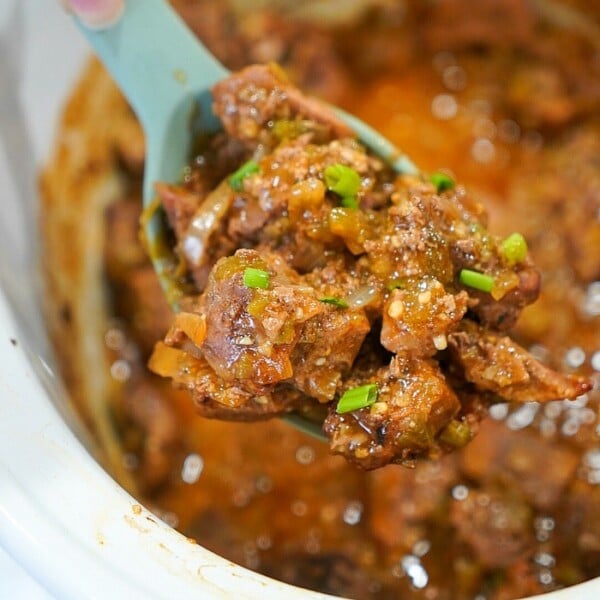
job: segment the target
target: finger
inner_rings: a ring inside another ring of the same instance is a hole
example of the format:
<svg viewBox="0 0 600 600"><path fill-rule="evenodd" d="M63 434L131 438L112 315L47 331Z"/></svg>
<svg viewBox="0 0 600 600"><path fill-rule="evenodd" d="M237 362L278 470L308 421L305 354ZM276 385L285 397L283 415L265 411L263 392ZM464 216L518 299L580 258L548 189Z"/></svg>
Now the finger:
<svg viewBox="0 0 600 600"><path fill-rule="evenodd" d="M116 23L123 13L125 6L125 0L62 0L66 7L72 13L86 26L93 29L100 29L108 27Z"/></svg>

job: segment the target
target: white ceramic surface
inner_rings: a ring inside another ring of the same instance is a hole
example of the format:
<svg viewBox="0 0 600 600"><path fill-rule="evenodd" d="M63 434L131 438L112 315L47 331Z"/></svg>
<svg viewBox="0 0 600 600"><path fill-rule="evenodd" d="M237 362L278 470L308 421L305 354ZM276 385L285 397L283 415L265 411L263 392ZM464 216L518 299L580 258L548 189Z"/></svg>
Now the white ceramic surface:
<svg viewBox="0 0 600 600"><path fill-rule="evenodd" d="M1 0L0 11L0 544L48 593L57 598L109 598L113 599L156 598L317 599L325 596L274 582L222 559L187 540L142 508L101 470L65 422L74 423L54 373L38 308L35 262L35 171L47 151L61 102L81 62L86 46L55 3L48 0ZM569 590L544 596L545 600L592 599L600 598L600 578ZM4 582L0 586L1 597L14 597Z"/></svg>

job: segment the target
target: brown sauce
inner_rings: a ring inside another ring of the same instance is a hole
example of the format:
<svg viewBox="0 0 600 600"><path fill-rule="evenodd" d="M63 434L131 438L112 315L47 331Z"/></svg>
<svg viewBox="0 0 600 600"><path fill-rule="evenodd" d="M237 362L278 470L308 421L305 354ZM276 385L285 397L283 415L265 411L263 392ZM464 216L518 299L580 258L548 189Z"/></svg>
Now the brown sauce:
<svg viewBox="0 0 600 600"><path fill-rule="evenodd" d="M127 450L125 459L148 505L166 521L207 548L245 566L300 586L357 598L510 599L568 586L600 575L600 393L600 163L600 135L597 55L593 64L589 43L558 29L555 34L536 21L510 41L486 45L475 32L471 42L447 36L447 48L429 40L437 25L413 7L404 19L374 12L361 28L322 33L337 58L327 68L340 70L339 78L329 73L319 91L372 125L405 150L425 170L447 169L488 205L495 233L523 232L544 277L541 301L526 310L514 333L536 356L554 367L593 378L595 390L573 402L494 406L473 443L438 462L423 462L412 470L392 465L373 473L360 472L328 453L326 446L301 434L279 420L249 425L198 419L188 396L149 374L142 365L153 341L163 334L153 330L164 307L147 265L119 272L119 257L109 260L107 273L115 294L115 328L110 333L117 366L113 376L128 380L125 394L114 406ZM369 40L361 56L348 40ZM379 53L378 39L385 39L388 62ZM122 282L134 279L141 282L137 288ZM507 1L508 13L521 4ZM184 2L183 15L194 12Z"/></svg>

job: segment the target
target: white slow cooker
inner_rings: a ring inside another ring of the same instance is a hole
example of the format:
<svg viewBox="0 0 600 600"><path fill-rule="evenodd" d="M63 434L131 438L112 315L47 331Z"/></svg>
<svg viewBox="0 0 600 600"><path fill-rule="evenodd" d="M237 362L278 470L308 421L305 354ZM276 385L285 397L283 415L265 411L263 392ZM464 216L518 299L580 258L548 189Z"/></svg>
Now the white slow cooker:
<svg viewBox="0 0 600 600"><path fill-rule="evenodd" d="M85 435L78 427L53 368L40 311L36 260L36 172L52 140L53 129L60 106L87 52L85 44L57 4L46 0L1 0L0 13L0 546L53 598L151 599L156 598L316 599L330 597L273 581L236 565L200 547L161 522L125 492L95 462L85 445ZM600 599L600 578L543 597L548 600ZM11 597L9 580L5 576L0 583L0 597Z"/></svg>

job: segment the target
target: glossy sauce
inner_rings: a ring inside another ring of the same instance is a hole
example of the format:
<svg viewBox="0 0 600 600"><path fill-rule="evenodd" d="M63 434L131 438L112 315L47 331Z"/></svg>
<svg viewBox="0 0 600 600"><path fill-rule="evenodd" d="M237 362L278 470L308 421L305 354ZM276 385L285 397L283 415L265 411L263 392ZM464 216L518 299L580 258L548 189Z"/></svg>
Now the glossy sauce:
<svg viewBox="0 0 600 600"><path fill-rule="evenodd" d="M600 428L598 417L600 374L600 282L576 276L564 251L560 221L536 220L536 187L520 194L521 184L547 160L548 147L564 145L563 130L580 126L567 120L563 126L541 132L535 123L519 123L505 96L517 93L510 85L515 62L502 54L444 51L418 54L399 70L379 72L338 103L375 127L410 154L414 162L429 172L443 168L479 195L491 211L491 230L502 235L518 230L525 234L546 281L540 304L527 310L517 331L537 356L563 369L588 374L596 380L596 390L572 403L526 404L514 408L504 404L494 405L476 440L462 451L437 463L422 463L413 470L392 466L373 473L362 473L329 454L325 446L278 421L247 425L198 419L187 393L174 390L147 374L141 375L173 410L178 443L170 455L167 479L159 486L149 485L139 467L141 458L135 426L123 434L131 452L124 457L145 494L145 500L163 519L208 548L247 567L296 584L358 598L497 599L540 593L600 575L600 521L594 508L600 501ZM598 135L598 121L585 114L581 117ZM130 340L116 349L115 360L122 360ZM128 337L128 325L119 325L112 335ZM114 377L128 378L115 362ZM469 530L474 522L478 535ZM532 204L523 201L529 194Z"/></svg>

